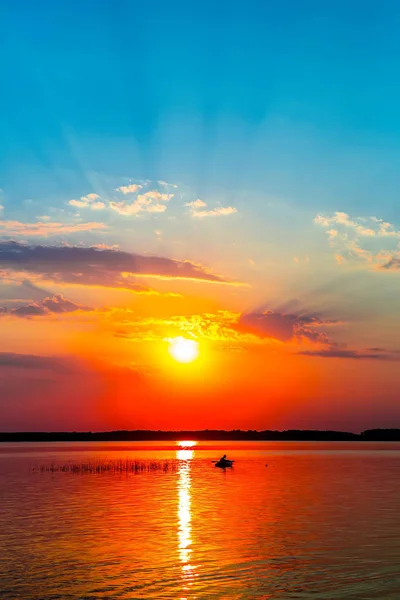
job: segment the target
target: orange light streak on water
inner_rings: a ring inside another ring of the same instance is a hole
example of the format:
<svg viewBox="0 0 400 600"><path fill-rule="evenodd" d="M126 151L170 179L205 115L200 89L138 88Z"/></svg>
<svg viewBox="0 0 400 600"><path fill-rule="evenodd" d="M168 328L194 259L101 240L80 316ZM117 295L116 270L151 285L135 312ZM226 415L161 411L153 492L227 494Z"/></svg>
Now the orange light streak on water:
<svg viewBox="0 0 400 600"><path fill-rule="evenodd" d="M190 462L194 456L194 450L186 448L192 448L198 443L194 441L182 441L177 443L181 449L176 451L176 457L180 462L178 473L178 550L182 573L182 586L185 591L189 590L193 583L196 576L195 569L197 568L191 563L192 545L192 530L191 523L192 519L191 502L191 466ZM180 600L186 600L184 596Z"/></svg>

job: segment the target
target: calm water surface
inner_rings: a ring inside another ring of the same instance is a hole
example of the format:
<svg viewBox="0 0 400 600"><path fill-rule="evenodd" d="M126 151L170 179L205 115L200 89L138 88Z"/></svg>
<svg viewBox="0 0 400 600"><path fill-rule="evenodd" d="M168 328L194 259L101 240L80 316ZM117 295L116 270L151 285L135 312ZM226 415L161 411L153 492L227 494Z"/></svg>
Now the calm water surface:
<svg viewBox="0 0 400 600"><path fill-rule="evenodd" d="M151 443L116 443L0 444L0 597L11 600L146 599L256 598L269 599L400 599L400 444L350 443L199 443L195 445L155 442ZM110 474L34 473L30 469L42 463L128 458L144 460L169 459L176 461L176 471L132 474ZM225 453L236 460L234 468L223 472L210 462Z"/></svg>

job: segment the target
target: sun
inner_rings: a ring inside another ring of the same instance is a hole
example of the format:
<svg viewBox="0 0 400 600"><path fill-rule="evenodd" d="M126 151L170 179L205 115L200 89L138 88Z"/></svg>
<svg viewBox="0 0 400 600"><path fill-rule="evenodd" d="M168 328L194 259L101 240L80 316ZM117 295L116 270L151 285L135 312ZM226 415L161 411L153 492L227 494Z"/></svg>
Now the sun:
<svg viewBox="0 0 400 600"><path fill-rule="evenodd" d="M192 362L198 358L199 354L199 345L197 341L184 338L185 337L176 337L168 340L169 342L169 346L168 350L173 359L181 363L188 363Z"/></svg>

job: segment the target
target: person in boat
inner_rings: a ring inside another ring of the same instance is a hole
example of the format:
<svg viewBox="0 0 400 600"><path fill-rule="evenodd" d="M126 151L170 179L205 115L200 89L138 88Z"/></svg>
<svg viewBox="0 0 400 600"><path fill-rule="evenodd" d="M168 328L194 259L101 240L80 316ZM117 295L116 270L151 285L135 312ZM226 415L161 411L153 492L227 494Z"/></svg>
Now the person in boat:
<svg viewBox="0 0 400 600"><path fill-rule="evenodd" d="M219 464L224 464L228 463L228 459L226 458L226 454L224 454L222 458L221 458L219 462L221 463Z"/></svg>

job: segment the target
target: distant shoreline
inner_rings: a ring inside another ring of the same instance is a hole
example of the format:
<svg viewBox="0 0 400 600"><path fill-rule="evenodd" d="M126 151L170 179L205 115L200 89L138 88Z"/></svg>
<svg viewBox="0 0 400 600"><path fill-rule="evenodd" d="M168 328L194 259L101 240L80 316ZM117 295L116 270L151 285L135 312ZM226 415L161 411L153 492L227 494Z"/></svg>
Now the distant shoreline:
<svg viewBox="0 0 400 600"><path fill-rule="evenodd" d="M127 430L96 432L0 432L0 443L13 442L64 442L145 441L169 441L184 440L207 441L335 441L400 441L400 429L369 429L358 434L349 432L316 430L288 430L280 431L266 430L262 431L250 430L246 431L238 430L200 430L196 431L186 430L179 431Z"/></svg>

